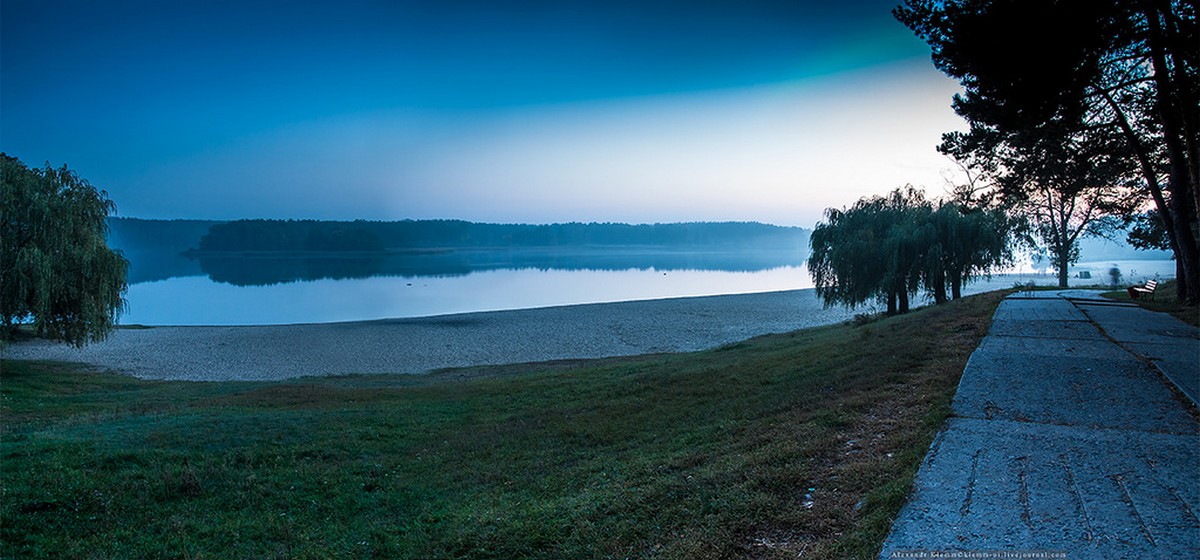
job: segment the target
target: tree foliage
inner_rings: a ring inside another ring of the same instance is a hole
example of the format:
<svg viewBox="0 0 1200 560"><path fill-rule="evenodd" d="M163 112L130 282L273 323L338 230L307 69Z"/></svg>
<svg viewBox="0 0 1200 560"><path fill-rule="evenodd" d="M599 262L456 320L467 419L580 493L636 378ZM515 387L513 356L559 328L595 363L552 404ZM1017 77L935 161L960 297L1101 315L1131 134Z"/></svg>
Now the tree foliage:
<svg viewBox="0 0 1200 560"><path fill-rule="evenodd" d="M18 324L31 321L39 336L62 340L78 345L104 338L113 327L124 304L122 295L126 289L127 262L121 255L108 248L105 241L106 219L115 206L103 191L99 191L66 167L31 169L14 157L0 153L0 316L0 329L5 339L11 338Z"/></svg>
<svg viewBox="0 0 1200 560"><path fill-rule="evenodd" d="M944 202L930 216L928 227L930 231L928 244L925 282L938 304L946 300L945 288L949 288L953 299L961 297L961 290L964 285L1012 262L1012 244L1020 229L1018 221L1012 219L1001 209L987 209L958 202Z"/></svg>
<svg viewBox="0 0 1200 560"><path fill-rule="evenodd" d="M1145 250L1170 250L1170 244L1166 230L1161 218L1154 209L1134 216L1127 238L1128 242L1134 247Z"/></svg>
<svg viewBox="0 0 1200 560"><path fill-rule="evenodd" d="M969 133L946 135L942 150L959 157L971 154L974 169L1005 184L997 185L1015 200L1040 198L1065 208L1084 204L1091 215L1128 220L1148 207L1157 211L1177 262L1180 296L1194 301L1200 297L1200 264L1197 178L1200 174L1200 41L1196 2L1179 0L907 0L894 15L930 45L935 66L963 84L965 90L952 101L955 111L970 123ZM1059 260L1070 253L1069 229L1088 234L1088 224L1077 223L1076 228L1060 228ZM1128 204L1129 194L1137 194L1136 204Z"/></svg>
<svg viewBox="0 0 1200 560"><path fill-rule="evenodd" d="M961 297L961 287L971 280L1011 261L1010 240L1015 231L1013 223L1001 210L972 208L958 202L931 203L917 188L905 187L883 196L865 197L846 209L827 208L824 222L818 223L810 238L811 250L808 266L818 294L827 305L841 304L853 307L877 300L885 302L889 313L907 312L911 298L923 289L938 303L946 302L948 289L952 298Z"/></svg>
<svg viewBox="0 0 1200 560"><path fill-rule="evenodd" d="M1052 266L1057 271L1059 287L1068 286L1068 267L1079 259L1079 240L1086 237L1111 237L1136 210L1143 196L1129 178L1134 173L1127 158L1115 156L1112 144L1121 140L1105 129L1070 128L1045 124L1034 131L1016 132L1004 135L974 129L969 133L948 133L940 149L955 158L967 168L979 172L971 181L988 180L990 185L975 190L988 193L986 204L998 204L1024 217L1038 241L1048 252Z"/></svg>

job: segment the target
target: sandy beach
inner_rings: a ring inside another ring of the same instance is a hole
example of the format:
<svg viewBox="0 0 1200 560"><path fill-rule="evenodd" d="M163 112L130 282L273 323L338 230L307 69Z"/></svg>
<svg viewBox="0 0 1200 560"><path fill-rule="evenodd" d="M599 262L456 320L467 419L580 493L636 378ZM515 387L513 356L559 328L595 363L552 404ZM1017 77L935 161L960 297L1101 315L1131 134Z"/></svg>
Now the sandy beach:
<svg viewBox="0 0 1200 560"><path fill-rule="evenodd" d="M116 330L107 340L81 348L38 340L10 344L3 352L5 358L80 362L149 379L196 380L274 380L307 376L392 373L421 373L442 368L702 350L756 336L845 321L859 312L840 308L824 308L812 289L765 293L681 298L461 314L421 318L297 325L161 327Z"/></svg>

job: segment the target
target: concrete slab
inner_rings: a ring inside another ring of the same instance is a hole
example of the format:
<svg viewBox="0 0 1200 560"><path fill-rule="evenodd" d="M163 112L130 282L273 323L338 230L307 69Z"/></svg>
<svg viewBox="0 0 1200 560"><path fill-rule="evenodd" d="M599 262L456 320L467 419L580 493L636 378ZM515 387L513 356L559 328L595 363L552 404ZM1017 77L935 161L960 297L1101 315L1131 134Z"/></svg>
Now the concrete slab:
<svg viewBox="0 0 1200 560"><path fill-rule="evenodd" d="M973 354L964 372L952 405L954 414L968 418L998 419L1099 428L1116 428L1169 433L1194 434L1195 422L1149 366L1119 349L1106 356L1099 348L1078 355L1019 353L1008 352L999 344L992 343ZM1112 343L1103 342L1108 348L1116 348Z"/></svg>
<svg viewBox="0 0 1200 560"><path fill-rule="evenodd" d="M1088 317L1067 300L1061 298L1049 299L1045 298L1033 299L1018 299L1010 297L1000 303L995 318L1021 321L1038 320L1069 321L1088 321Z"/></svg>
<svg viewBox="0 0 1200 560"><path fill-rule="evenodd" d="M1200 329L1182 322L1168 314L1152 312L1139 307L1125 308L1086 305L1081 307L1090 320L1100 326L1104 333L1130 352L1150 362L1195 404L1200 404Z"/></svg>
<svg viewBox="0 0 1200 560"><path fill-rule="evenodd" d="M1066 298L1072 303L1082 309L1088 306L1120 307L1131 308L1138 308L1138 304L1125 301L1121 301L1113 300L1101 297L1095 297L1093 298Z"/></svg>
<svg viewBox="0 0 1200 560"><path fill-rule="evenodd" d="M1050 300L1054 300L1060 297L1056 291L1037 290L1036 291L1028 292L1020 291L1013 294L1007 299L1012 300L1023 300L1027 299Z"/></svg>
<svg viewBox="0 0 1200 560"><path fill-rule="evenodd" d="M1121 343L1136 342L1171 344L1179 344L1200 349L1200 329L1182 322L1169 314L1153 312L1137 306L1110 306L1082 305L1081 309L1087 318L1097 324L1111 337Z"/></svg>
<svg viewBox="0 0 1200 560"><path fill-rule="evenodd" d="M1000 354L1020 355L1025 354L1040 356L1055 356L1071 359L1081 357L1090 357L1104 359L1117 359L1130 356L1128 352L1106 339L1103 344L1097 344L1094 339L1068 338L1044 338L995 336L994 331L982 340L977 350Z"/></svg>
<svg viewBox="0 0 1200 560"><path fill-rule="evenodd" d="M1061 320L1021 319L994 319L988 333L1000 336L1027 337L1039 339L1073 339L1090 340L1100 342L1108 342L1104 334L1085 318L1081 320Z"/></svg>
<svg viewBox="0 0 1200 560"><path fill-rule="evenodd" d="M923 463L912 493L881 553L880 558L900 557L903 551L994 551L998 550L1065 551L1071 560L1097 558L1194 558L1200 547L1200 480L1194 474L1200 459L1200 436L1091 429L990 420L954 418Z"/></svg>
<svg viewBox="0 0 1200 560"><path fill-rule="evenodd" d="M1027 292L1019 291L1009 296L1007 299L1012 300L1021 300L1030 299L1045 300L1072 299L1101 299L1105 290L1097 289L1067 288L1052 290L1039 290L1031 292Z"/></svg>

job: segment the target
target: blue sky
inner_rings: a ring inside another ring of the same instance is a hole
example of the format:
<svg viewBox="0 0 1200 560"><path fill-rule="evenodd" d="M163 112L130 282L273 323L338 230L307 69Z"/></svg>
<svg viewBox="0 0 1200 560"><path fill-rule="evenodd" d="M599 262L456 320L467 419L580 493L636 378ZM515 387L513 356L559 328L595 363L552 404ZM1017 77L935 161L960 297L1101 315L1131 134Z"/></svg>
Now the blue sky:
<svg viewBox="0 0 1200 560"><path fill-rule="evenodd" d="M934 151L941 132L962 126L948 107L957 86L932 68L926 47L888 14L894 2L534 0L273 2L264 1L74 2L3 0L0 19L0 149L32 165L66 163L115 199L119 215L154 218L458 218L482 221L631 221L750 220L811 226L825 209L910 182L940 193L950 163Z"/></svg>

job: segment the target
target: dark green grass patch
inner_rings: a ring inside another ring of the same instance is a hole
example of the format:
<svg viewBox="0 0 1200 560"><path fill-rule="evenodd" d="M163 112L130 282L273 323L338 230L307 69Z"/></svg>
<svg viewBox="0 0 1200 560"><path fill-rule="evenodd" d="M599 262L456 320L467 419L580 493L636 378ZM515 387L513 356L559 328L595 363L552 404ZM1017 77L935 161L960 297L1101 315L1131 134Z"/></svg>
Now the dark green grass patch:
<svg viewBox="0 0 1200 560"><path fill-rule="evenodd" d="M358 376L271 383L172 383L145 381L58 364L5 361L0 379L2 402L0 557L157 558L796 558L869 558L875 555L937 428L944 419L965 361L983 336L1000 295L988 294L858 326L845 325L767 336L706 352L456 370L423 376Z"/></svg>

